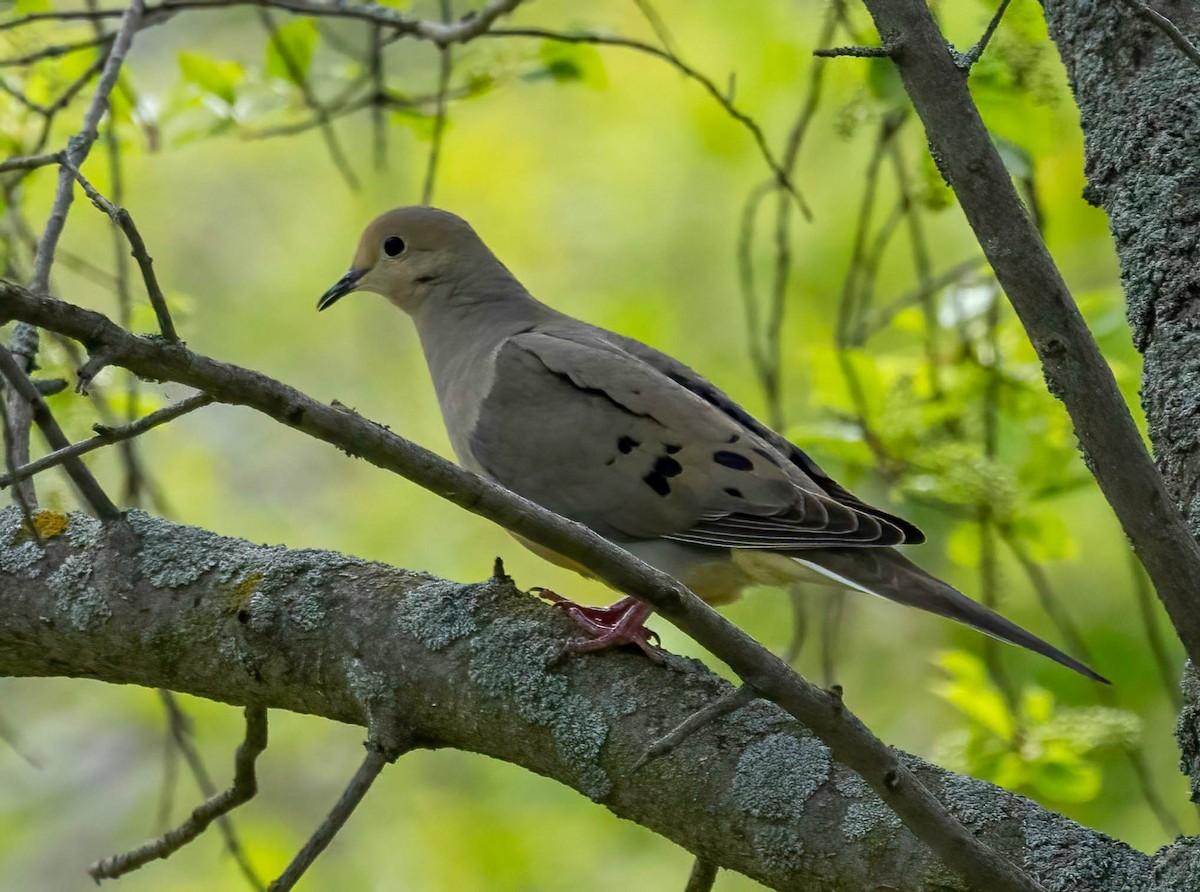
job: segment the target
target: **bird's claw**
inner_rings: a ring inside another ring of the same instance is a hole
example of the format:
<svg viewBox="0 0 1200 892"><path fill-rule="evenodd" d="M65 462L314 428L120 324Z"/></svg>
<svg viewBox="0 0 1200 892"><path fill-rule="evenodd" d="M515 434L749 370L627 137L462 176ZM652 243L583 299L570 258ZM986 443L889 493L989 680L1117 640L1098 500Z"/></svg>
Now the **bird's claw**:
<svg viewBox="0 0 1200 892"><path fill-rule="evenodd" d="M658 634L644 625L644 621L651 611L648 606L633 598L626 598L608 607L593 607L580 605L546 588L534 588L534 592L570 617L587 633L587 637L570 642L565 649L566 653L591 653L631 644L636 646L654 662L663 663L663 657L656 647L660 640Z"/></svg>

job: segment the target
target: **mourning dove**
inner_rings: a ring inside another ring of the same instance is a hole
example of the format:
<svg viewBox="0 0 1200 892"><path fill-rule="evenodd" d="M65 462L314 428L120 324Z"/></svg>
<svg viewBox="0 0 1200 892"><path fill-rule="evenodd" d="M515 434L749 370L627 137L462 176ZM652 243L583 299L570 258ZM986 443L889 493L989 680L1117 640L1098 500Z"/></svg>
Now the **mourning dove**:
<svg viewBox="0 0 1200 892"><path fill-rule="evenodd" d="M726 394L681 362L640 342L571 318L536 300L461 218L435 208L406 206L371 221L360 241L351 268L317 303L321 311L355 290L378 293L413 317L454 452L465 467L565 517L581 523L684 584L711 604L731 600L747 584L809 578L876 595L942 615L1046 656L1095 680L1105 681L1086 666L917 567L893 547L922 543L924 536L913 524L860 500L826 474L807 454L751 416ZM650 652L645 621L651 608L629 597L610 608L581 607L554 596L591 635L577 650L595 650L631 642ZM585 568L526 540L537 554L582 572Z"/></svg>

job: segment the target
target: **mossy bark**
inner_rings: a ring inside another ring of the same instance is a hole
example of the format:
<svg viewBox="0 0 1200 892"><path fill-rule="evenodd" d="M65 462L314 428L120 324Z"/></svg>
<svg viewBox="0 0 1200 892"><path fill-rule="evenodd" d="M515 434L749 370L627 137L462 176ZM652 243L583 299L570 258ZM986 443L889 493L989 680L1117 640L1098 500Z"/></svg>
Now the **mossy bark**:
<svg viewBox="0 0 1200 892"><path fill-rule="evenodd" d="M368 727L372 736L484 753L559 780L613 811L720 865L782 890L963 890L967 887L919 842L858 776L834 761L826 747L779 708L760 699L711 723L665 755L634 771L646 748L689 715L731 691L730 685L696 661L673 657L658 666L635 652L561 658L563 643L575 633L571 621L499 578L467 586L327 552L260 546L131 512L126 520L104 524L82 515L71 515L69 524L40 522L41 544L24 528L16 508L0 511L0 675L69 676L176 690L225 702L307 713ZM1105 892L1132 888L1153 869L1148 857L1005 790L901 756L972 832L1028 869L1048 889Z"/></svg>

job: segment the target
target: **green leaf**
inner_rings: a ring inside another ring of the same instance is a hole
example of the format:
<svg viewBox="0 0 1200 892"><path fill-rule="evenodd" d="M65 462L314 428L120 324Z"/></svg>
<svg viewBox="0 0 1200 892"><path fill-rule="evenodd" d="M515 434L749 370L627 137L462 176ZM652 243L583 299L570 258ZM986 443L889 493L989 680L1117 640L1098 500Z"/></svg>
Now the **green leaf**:
<svg viewBox="0 0 1200 892"><path fill-rule="evenodd" d="M201 91L219 98L229 106L235 104L237 89L244 77L244 69L239 63L214 59L200 53L180 52L178 56L178 63L184 80L198 87Z"/></svg>
<svg viewBox="0 0 1200 892"><path fill-rule="evenodd" d="M562 43L557 41L544 41L539 51L539 58L543 64L543 70L534 74L533 78L546 77L559 82L580 82L594 89L600 89L607 86L607 78L601 56L595 48L587 45Z"/></svg>
<svg viewBox="0 0 1200 892"><path fill-rule="evenodd" d="M295 84L301 84L307 77L319 37L315 24L311 20L301 19L289 23L276 29L275 35L267 41L266 50L265 69L268 77L288 81Z"/></svg>
<svg viewBox="0 0 1200 892"><path fill-rule="evenodd" d="M938 663L950 678L935 688L937 694L949 702L970 719L1004 741L1011 740L1015 732L1016 723L1001 693L992 685L982 660L972 654L962 651L947 651L939 656Z"/></svg>
<svg viewBox="0 0 1200 892"><path fill-rule="evenodd" d="M1101 771L1094 763L1081 757L1066 745L1058 745L1051 748L1044 756L1033 761L1029 768L1029 783L1040 796L1056 802L1086 802L1094 799L1100 790L1102 779Z"/></svg>

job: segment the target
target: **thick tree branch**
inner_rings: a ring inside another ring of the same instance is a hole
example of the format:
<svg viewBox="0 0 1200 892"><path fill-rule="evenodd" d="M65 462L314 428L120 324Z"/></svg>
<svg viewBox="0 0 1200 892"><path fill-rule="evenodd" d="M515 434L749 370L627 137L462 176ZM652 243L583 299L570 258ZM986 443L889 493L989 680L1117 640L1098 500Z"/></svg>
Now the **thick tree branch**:
<svg viewBox="0 0 1200 892"><path fill-rule="evenodd" d="M15 507L0 512L0 675L80 677L171 689L233 704L288 710L399 733L415 745L455 747L500 758L565 783L622 816L664 835L713 864L745 873L775 889L922 892L996 888L967 882L946 870L854 773L833 761L827 748L778 708L761 700L707 725L664 756L634 771L647 746L704 706L729 695L733 688L695 661L670 656L663 666L630 652L560 659L561 642L574 628L571 621L500 579L465 586L328 552L261 546L131 512L128 519L103 523L84 515L38 514L45 548L31 540ZM1149 857L984 782L954 775L900 753L905 770L935 791L975 835L1030 870L1048 889L1102 892L1131 888L1155 866Z"/></svg>
<svg viewBox="0 0 1200 892"><path fill-rule="evenodd" d="M1152 442L1171 494L1184 511L1193 530L1200 530L1200 429L1197 425L1197 395L1200 378L1200 274L1195 247L1200 237L1200 71L1155 24L1135 20L1121 4L1092 4L1075 0L1051 0L1044 5L1049 30L1063 60L1081 115L1088 183L1084 197L1107 212L1118 255L1135 346L1144 354L1142 396ZM1200 713L1194 701L1183 709L1177 729L1186 772L1192 775L1194 796L1200 789ZM1177 1L1155 3L1194 42L1200 33L1200 11L1194 3ZM1185 691L1198 692L1194 672L1185 677Z"/></svg>
<svg viewBox="0 0 1200 892"><path fill-rule="evenodd" d="M100 314L34 294L15 284L0 281L0 318L13 317L81 341L93 355L79 374L83 385L103 366L114 363L144 377L190 385L225 403L249 406L283 423L402 476L456 504L584 566L611 587L641 599L732 668L744 682L809 726L843 763L854 769L922 841L976 886L999 892L1037 889L1022 870L980 844L947 809L845 705L842 700L799 676L783 661L723 617L671 577L648 566L604 538L447 461L344 408L327 406L267 376L195 354L181 344L167 344L131 335Z"/></svg>
<svg viewBox="0 0 1200 892"><path fill-rule="evenodd" d="M924 126L935 159L957 198L1001 284L1019 316L1040 359L1050 391L1065 403L1091 470L1137 552L1194 663L1200 660L1200 548L1187 528L1145 446L1109 368L1030 217L1025 210L969 94L965 80L924 0L865 0Z"/></svg>

